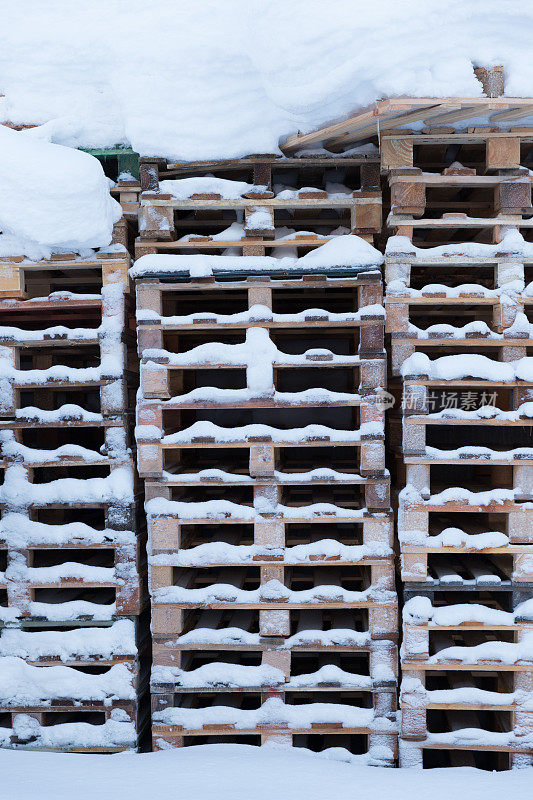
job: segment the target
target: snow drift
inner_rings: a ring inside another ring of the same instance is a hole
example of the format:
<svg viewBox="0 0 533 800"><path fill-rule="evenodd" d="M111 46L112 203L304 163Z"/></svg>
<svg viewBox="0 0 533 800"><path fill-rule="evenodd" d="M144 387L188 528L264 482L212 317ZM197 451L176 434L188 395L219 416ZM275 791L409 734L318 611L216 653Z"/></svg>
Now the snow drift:
<svg viewBox="0 0 533 800"><path fill-rule="evenodd" d="M73 4L68 0L26 0L21 4L9 3L3 20L8 33L0 50L0 89L6 96L0 103L0 119L46 125L54 141L75 146L105 146L129 142L139 153L187 160L231 157L260 152L278 152L278 138L300 130L305 132L386 96L481 96L482 89L473 72L473 65L504 64L508 95L530 95L530 37L533 9L528 3L501 3L496 0L448 0L444 9L440 0L380 0L370 3L359 0L329 0L302 0L261 2L257 0L181 0L178 7L167 0L94 0L89 4Z"/></svg>
<svg viewBox="0 0 533 800"><path fill-rule="evenodd" d="M33 258L48 257L52 249L80 252L88 249L110 245L113 225L121 216L121 207L109 194L109 183L98 160L92 156L81 151L50 143L35 135L34 131L18 132L0 125L0 232L0 255L28 255Z"/></svg>

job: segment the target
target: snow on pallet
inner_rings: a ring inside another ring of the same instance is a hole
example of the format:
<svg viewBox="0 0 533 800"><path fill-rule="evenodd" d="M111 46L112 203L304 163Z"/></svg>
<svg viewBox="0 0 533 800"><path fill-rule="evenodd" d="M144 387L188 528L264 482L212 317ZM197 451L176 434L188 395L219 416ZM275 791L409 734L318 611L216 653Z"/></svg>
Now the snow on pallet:
<svg viewBox="0 0 533 800"><path fill-rule="evenodd" d="M0 297L24 299L47 296L55 291L80 291L80 287L87 287L88 292L99 292L102 286L117 283L127 285L127 275L130 264L130 258L124 244L117 242L108 247L85 255L69 253L54 253L47 259L30 259L22 255L0 255Z"/></svg>
<svg viewBox="0 0 533 800"><path fill-rule="evenodd" d="M394 722L384 717L376 716L372 709L341 703L318 703L301 704L283 703L280 697L272 696L259 706L260 698L246 694L246 707L242 708L243 694L213 695L211 704L199 708L185 702L181 705L159 711L154 714L153 733L154 748L160 749L166 745L181 746L188 737L221 737L220 741L234 741L233 737L256 736L261 744L269 741L289 744L303 736L316 735L328 742L330 734L344 734L343 738L352 750L356 746L360 747L356 752L368 752L369 759L383 766L391 765L395 759L397 738Z"/></svg>
<svg viewBox="0 0 533 800"><path fill-rule="evenodd" d="M115 664L102 670L97 674L89 674L78 666L34 666L16 655L0 656L0 672L2 687L0 699L0 746L27 749L66 749L79 752L91 752L96 751L115 752L136 747L137 738L136 731L140 721L138 717L137 692L142 690L138 666L135 662Z"/></svg>
<svg viewBox="0 0 533 800"><path fill-rule="evenodd" d="M227 241L226 246L238 247L243 255L263 255L269 240L276 238L276 227L294 223L305 234L306 242L295 228L295 242L287 246L317 246L317 237L313 230L318 225L336 229L341 225L354 232L369 236L381 229L381 198L378 164L365 158L320 161L296 158L277 160L273 157L262 156L211 165L205 164L166 164L164 159L142 158L140 162L141 188L139 224L140 241L136 243L136 256L161 251L160 245L165 239L175 251L182 245L201 248L220 247L218 240ZM213 234L213 227L225 228L228 219L221 213L225 208L236 219L229 230ZM325 167L338 168L339 182L327 178ZM239 180L213 175L213 165L218 173L239 175ZM310 167L312 171L312 179L321 185L314 186L305 181ZM179 237L179 227L187 231L186 236ZM155 247L150 247L151 240L159 241Z"/></svg>

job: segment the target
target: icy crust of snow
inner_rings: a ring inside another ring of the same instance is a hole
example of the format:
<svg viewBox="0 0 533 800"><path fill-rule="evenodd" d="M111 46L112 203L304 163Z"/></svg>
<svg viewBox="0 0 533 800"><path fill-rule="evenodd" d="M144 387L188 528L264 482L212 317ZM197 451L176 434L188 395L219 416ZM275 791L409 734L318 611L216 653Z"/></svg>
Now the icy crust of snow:
<svg viewBox="0 0 533 800"><path fill-rule="evenodd" d="M110 196L108 181L98 160L87 153L47 142L37 136L0 126L0 182L2 189L0 200L0 230L9 236L6 249L15 249L39 258L48 257L52 251L59 249L78 252L91 248L110 245L113 225L122 215L121 206Z"/></svg>
<svg viewBox="0 0 533 800"><path fill-rule="evenodd" d="M40 705L50 705L52 700L74 698L78 701L89 700L107 703L114 699L123 699L134 700L136 695L132 682L132 673L125 664L115 664L104 673L93 675L81 672L71 667L62 666L40 667L34 666L15 656L5 656L0 659L0 706L9 707Z"/></svg>
<svg viewBox="0 0 533 800"><path fill-rule="evenodd" d="M426 741L427 743L447 745L459 745L465 747L469 745L493 745L497 747L505 747L509 746L517 748L520 752L525 751L529 753L533 744L533 734L527 734L523 736L518 736L512 732L495 732L473 727L475 728L465 728L451 732L441 733L431 733L427 735Z"/></svg>
<svg viewBox="0 0 533 800"><path fill-rule="evenodd" d="M152 667L152 684L172 683L185 688L197 688L220 687L236 688L270 686L276 686L285 683L285 676L282 670L266 664L255 666L249 666L220 662L211 662L189 672L175 667L156 666Z"/></svg>
<svg viewBox="0 0 533 800"><path fill-rule="evenodd" d="M372 688L372 680L371 676L352 674L332 664L325 665L314 673L300 675L287 679L282 670L266 664L258 666L249 666L220 662L211 662L189 672L175 667L153 666L152 671L152 684L175 684L184 688L202 688L219 687L238 688L282 685L286 688L303 688L329 684L340 686L356 686L360 688Z"/></svg>
<svg viewBox="0 0 533 800"><path fill-rule="evenodd" d="M361 475L354 473L342 473L329 468L318 468L307 472L285 473L274 470L273 477L276 481L282 484L316 482L355 483L365 481ZM163 470L162 477L174 484L184 484L213 481L226 483L253 484L255 479L250 476L241 475L214 468L201 470L193 473L174 473ZM387 478L389 473L385 470L384 474Z"/></svg>
<svg viewBox="0 0 533 800"><path fill-rule="evenodd" d="M12 656L32 662L42 658L57 658L65 662L97 656L102 659L110 659L114 656L135 655L137 651L135 640L135 628L132 620L122 619L107 627L88 627L64 631L28 631L11 628L3 629L0 633L0 657Z"/></svg>
<svg viewBox="0 0 533 800"><path fill-rule="evenodd" d="M247 324L258 322L289 323L295 323L315 321L340 322L358 322L365 319L379 319L385 316L384 306L376 304L362 307L355 312L336 313L317 308L310 308L303 311L291 314L282 314L274 312L267 305L255 304L247 310L233 314L220 314L209 312L199 312L186 315L162 316L151 310L137 309L137 322L141 324L160 324L164 327L169 326L178 326L209 322L215 324L234 324L238 323Z"/></svg>
<svg viewBox="0 0 533 800"><path fill-rule="evenodd" d="M486 625L507 626L526 621L533 621L533 599L525 601L517 606L513 612L506 612L476 603L468 604L455 604L442 607L434 607L428 597L417 596L412 598L405 603L403 610L403 619L405 623L412 625L423 625L451 627L459 626L463 623L480 623Z"/></svg>
<svg viewBox="0 0 533 800"><path fill-rule="evenodd" d="M520 295L533 296L533 282L525 286L523 279L506 282L501 288L490 289L480 284L461 284L457 286L449 286L439 283L428 284L419 289L410 288L402 279L398 278L387 282L387 295L397 297L422 298L430 300L433 294L438 301L438 297L455 298L465 297L499 299L501 303L513 303Z"/></svg>
<svg viewBox="0 0 533 800"><path fill-rule="evenodd" d="M143 352L143 360L147 366L153 364L154 360L162 361L172 366L207 366L221 364L246 367L254 373L252 377L257 377L255 371L266 369L272 366L294 365L298 366L308 364L319 358L333 364L359 365L362 359L357 355L338 355L325 348L311 349L301 354L286 353L279 350L270 337L268 328L252 327L246 330L245 342L236 344L228 344L221 342L208 342L197 346L185 352L177 353L162 349L148 348Z"/></svg>
<svg viewBox="0 0 533 800"><path fill-rule="evenodd" d="M506 232L501 242L496 244L485 244L476 242L450 243L435 247L419 248L412 244L409 238L404 236L390 236L387 242L385 254L392 260L395 255L420 259L430 259L444 257L493 258L501 254L508 254L527 257L533 257L533 244L525 241L523 237L517 228L512 228Z"/></svg>
<svg viewBox="0 0 533 800"><path fill-rule="evenodd" d="M232 545L225 542L207 542L189 549L182 549L173 554L159 554L150 556L150 563L156 565L173 564L177 566L200 566L204 564L219 564L247 563L262 557L272 558L273 553L280 555L280 562L288 565L293 564L307 563L318 558L335 559L345 562L357 562L369 557L382 557L392 555L392 549L378 543L367 545L345 545L334 539L323 539L318 541L275 550L258 545Z"/></svg>
<svg viewBox="0 0 533 800"><path fill-rule="evenodd" d="M219 178L209 175L187 178L161 181L159 187L161 194L168 194L177 199L186 200L197 194L218 194L223 199L238 199L250 192L263 193L267 188L240 181Z"/></svg>
<svg viewBox="0 0 533 800"><path fill-rule="evenodd" d="M139 258L129 272L131 277L136 279L161 275L171 276L186 275L192 278L199 277L209 277L215 273L234 272L268 272L280 270L290 272L306 273L337 268L375 270L383 263L384 257L378 250L360 237L353 235L344 235L335 237L301 257L245 256L234 257L230 256L193 254L189 255L146 255Z"/></svg>
<svg viewBox="0 0 533 800"><path fill-rule="evenodd" d="M45 726L41 726L36 719L25 714L19 714L15 716L12 729L0 728L0 745L5 748L22 746L27 742L31 748L56 748L66 750L77 747L103 747L134 748L136 743L136 734L134 722L127 721L127 715L120 709L113 709L111 713L111 719L106 720L103 725L96 725L83 722L65 723ZM20 744L12 742L12 737L16 737Z"/></svg>
<svg viewBox="0 0 533 800"><path fill-rule="evenodd" d="M111 470L108 477L101 478L97 477L88 479L64 478L41 484L30 483L25 469L22 465L14 464L5 469L4 482L0 489L0 502L11 508L20 508L51 503L85 503L96 502L101 503L112 502L122 506L133 502L133 473L131 467L123 465Z"/></svg>
<svg viewBox="0 0 533 800"><path fill-rule="evenodd" d="M451 450L446 450L428 446L425 449L425 454L427 458L436 459L477 459L481 461L502 460L529 460L533 458L533 448L521 447L506 451L491 450L491 448L480 446L467 445L462 447Z"/></svg>
<svg viewBox="0 0 533 800"><path fill-rule="evenodd" d="M206 724L215 725L233 724L237 729L255 728L259 725L283 725L290 729L310 728L313 723L341 723L344 728L368 728L385 732L392 732L396 730L396 724L384 717L375 717L373 709L359 708L347 705L328 703L313 703L295 706L286 704L276 698L270 698L258 709L245 710L224 706L215 706L201 709L183 708L169 708L155 713L153 718L155 723L166 725L180 725L185 728L196 729Z"/></svg>
<svg viewBox="0 0 533 800"><path fill-rule="evenodd" d="M126 448L126 431L117 426L109 429L106 434L106 444L101 447L99 452L74 444L66 444L52 450L40 449L27 446L17 441L13 430L0 430L0 454L3 459L28 463L60 462L67 459L74 459L88 463L97 463L112 458L115 464L121 461L129 461L132 452Z"/></svg>
<svg viewBox="0 0 533 800"><path fill-rule="evenodd" d="M503 334L495 332L483 321L479 320L467 323L463 326L455 326L444 323L432 325L426 329L422 329L410 323L407 334L410 337L414 335L419 339L446 338L477 338L490 339L509 342L510 339L518 339L531 338L533 331L533 326L528 320L524 313L518 313L512 325L507 328Z"/></svg>
<svg viewBox="0 0 533 800"><path fill-rule="evenodd" d="M533 357L524 357L515 361L504 362L493 360L485 356L477 354L464 354L445 356L432 360L425 353L414 353L403 362L401 369L402 377L413 376L427 377L432 380L456 380L471 378L508 383L516 380L533 381Z"/></svg>
<svg viewBox="0 0 533 800"><path fill-rule="evenodd" d="M250 590L241 589L231 584L215 584L195 589L191 589L175 585L156 589L153 594L153 601L157 603L194 603L198 604L225 603L256 603L260 602L291 603L316 603L327 602L362 603L370 602L385 603L396 602L396 592L381 589L379 585L370 587L363 591L352 591L336 585L321 585L302 590L290 590L275 578L263 584L259 588Z"/></svg>
<svg viewBox="0 0 533 800"><path fill-rule="evenodd" d="M450 487L436 494L431 495L428 499L422 497L422 493L417 490L412 484L408 484L399 494L401 506L405 507L412 503L419 505L423 503L426 507L437 506L449 503L465 503L471 506L488 506L493 504L502 505L515 500L515 489L497 489L475 492L462 487ZM521 508L526 509L533 507L531 503L525 502L520 504Z"/></svg>
<svg viewBox="0 0 533 800"><path fill-rule="evenodd" d="M361 395L354 393L333 391L320 387L314 387L306 390L294 392L280 392L275 390L272 383L267 380L268 376L263 374L264 384L263 388L259 387L257 381L254 388L234 389L221 389L217 387L199 387L188 392L172 398L168 401L162 401L168 405L173 403L206 402L228 403L233 404L244 403L254 399L267 397L274 404L279 403L291 405L297 405L304 403L326 404L336 402L344 402L358 405L361 399ZM260 423L252 424L255 428ZM195 426L203 423L194 423ZM260 370L256 371L260 374Z"/></svg>
<svg viewBox="0 0 533 800"><path fill-rule="evenodd" d="M57 603L31 602L27 605L30 618L46 620L50 622L60 622L92 619L96 621L111 621L116 613L116 606L115 602L108 604L101 604L80 600ZM19 608L11 606L9 607L0 607L0 621L7 623L17 622L23 615Z"/></svg>
<svg viewBox="0 0 533 800"><path fill-rule="evenodd" d="M163 195L167 194L178 200L185 200L194 199L195 195L218 195L223 200L239 200L250 194L261 195L268 191L268 186L252 184L241 181L218 178L212 175L160 181L159 190ZM359 193L342 184L329 181L325 186L325 190L317 187L308 186L295 189L282 183L276 183L272 186L276 200L289 200L298 199L306 195L326 192L329 198L342 199L350 198L355 194ZM268 227L272 227L272 218L268 210L263 207L257 207L247 219L246 228L262 227L252 222L250 218L255 214L259 215L259 220L266 219Z"/></svg>
<svg viewBox="0 0 533 800"><path fill-rule="evenodd" d="M458 662L466 664L472 664L488 662L496 662L509 665L519 663L533 663L533 634L530 632L525 634L522 640L516 643L497 641L485 642L471 647L456 646L446 647L428 658L428 663L434 664L444 662Z"/></svg>

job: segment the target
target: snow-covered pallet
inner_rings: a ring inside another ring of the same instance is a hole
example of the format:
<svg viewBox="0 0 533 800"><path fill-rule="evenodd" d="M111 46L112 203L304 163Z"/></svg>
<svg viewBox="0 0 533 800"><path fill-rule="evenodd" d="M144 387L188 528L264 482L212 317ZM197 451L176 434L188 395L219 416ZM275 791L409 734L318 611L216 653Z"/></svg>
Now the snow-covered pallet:
<svg viewBox="0 0 533 800"><path fill-rule="evenodd" d="M180 704L154 713L152 732L154 749L215 741L260 744L272 742L308 747L315 741L315 749L342 746L361 757L361 762L381 766L393 766L397 751L397 735L395 722L385 716L378 716L372 708L358 705L361 701L355 693L341 697L346 702L301 702L285 703L277 693L273 692L262 701L260 693L234 693L203 695L201 707L195 694L182 695ZM338 700L338 693L334 692L333 697Z"/></svg>
<svg viewBox="0 0 533 800"><path fill-rule="evenodd" d="M33 260L20 256L0 256L0 297L25 299L38 297L43 298L55 292L79 292L84 290L92 293L101 291L102 286L119 283L128 288L128 270L130 266L130 257L123 243L117 243L105 249L82 256L74 254L53 254L46 260Z"/></svg>
<svg viewBox="0 0 533 800"><path fill-rule="evenodd" d="M140 239L136 256L161 250L145 250L145 243L152 240L171 241L179 238L179 228L186 231L186 236L181 238L186 246L217 247L217 239L226 239L231 247L239 247L243 255L262 255L268 241L275 238L275 229L290 223L309 237L308 247L313 247L314 229L318 226L332 230L343 225L359 235L371 236L381 229L381 195L378 163L365 157L338 160L301 158L279 159L267 154L217 163L171 164L160 158L142 158L140 162L141 190L139 221ZM218 212L229 211L235 221L230 229L240 227L240 235L230 235L226 232L212 233L213 227L224 229L231 218ZM309 169L315 186L309 186ZM198 234L204 241L191 242ZM232 180L216 174L232 175ZM182 242L173 242L173 249ZM175 220L176 209L180 213Z"/></svg>
<svg viewBox="0 0 533 800"><path fill-rule="evenodd" d="M128 256L122 245L87 257L61 256L42 262L11 264L25 300L7 288L0 303L1 400L0 451L0 522L1 594L0 679L0 747L106 752L135 748L148 716L141 703L148 687L146 656L147 642L139 618L146 605L144 527L137 507L143 502L134 474L132 409L138 376L132 332L132 300L128 293Z"/></svg>
<svg viewBox="0 0 533 800"><path fill-rule="evenodd" d="M386 223L399 234L414 238L425 246L446 243L462 229L474 231L477 241L500 241L506 226L517 226L525 230L532 225L527 217L531 209L531 190L529 172L520 166L522 141L528 141L528 131L517 129L516 133L496 132L492 129L473 128L466 132L459 132L450 128L432 133L431 128L419 136L407 130L398 135L385 136L382 140L382 169L387 172L391 189L391 212ZM455 121L453 110L448 116L451 122ZM449 154L453 152L455 159L451 164ZM420 230L430 231L421 236Z"/></svg>
<svg viewBox="0 0 533 800"><path fill-rule="evenodd" d="M523 766L533 761L532 717L529 699L533 690L533 611L530 591L522 594L530 598L506 611L496 601L497 594L485 593L485 601L480 603L471 594L469 603L443 603L441 598L432 602L428 597L414 597L406 603L403 614L402 683L400 700L402 708L400 766L420 766L428 757L426 749L449 750L457 754L453 763L462 758L463 765L484 766L482 752L506 754L499 757L503 766Z"/></svg>
<svg viewBox="0 0 533 800"><path fill-rule="evenodd" d="M235 735L260 744L276 733L278 739L303 744L303 737L321 735L320 749L334 744L336 734L351 751L390 765L396 755L395 706L397 615L387 470L384 461L384 410L379 391L385 387L384 325L378 253L350 268L350 258L334 253L337 246L363 247L355 237L346 236L315 251L312 259L208 258L197 277L194 258L151 256L135 264L141 381L136 430L139 469L146 482L154 668L152 676L153 746L192 744L208 734L229 742ZM309 614L314 621L301 651L292 649ZM237 707L237 719L224 718L223 705ZM269 720L270 694L282 716ZM204 704L215 718L196 721ZM182 710L193 712L190 722L177 722ZM373 725L388 732L382 741ZM338 697L347 702L337 714ZM224 639L227 626L236 634ZM202 683L204 674L215 678Z"/></svg>
<svg viewBox="0 0 533 800"><path fill-rule="evenodd" d="M128 392L134 391L136 379L135 365L132 360L132 338L129 330L130 310L124 296L124 283L118 281L102 287L101 293L88 295L57 293L37 300L0 302L0 321L5 324L0 327L0 352L2 368L0 402L0 415L5 418L17 418L27 406L41 407L43 420L59 403L80 405L80 394L84 403L98 401L98 412L104 416L123 415L128 409ZM87 417L92 415L87 408Z"/></svg>

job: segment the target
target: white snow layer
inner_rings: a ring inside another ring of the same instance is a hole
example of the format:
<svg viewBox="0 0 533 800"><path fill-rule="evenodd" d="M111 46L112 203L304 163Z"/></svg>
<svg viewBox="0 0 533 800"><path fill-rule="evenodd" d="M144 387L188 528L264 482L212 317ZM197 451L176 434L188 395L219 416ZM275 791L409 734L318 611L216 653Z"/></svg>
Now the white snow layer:
<svg viewBox="0 0 533 800"><path fill-rule="evenodd" d="M143 754L124 753L116 756L89 754L70 754L0 751L0 767L5 796L25 800L35 800L37 789L40 800L63 800L75 796L77 800L91 800L95 797L111 797L115 800L139 800L176 793L176 776L179 780L179 796L201 800L238 800L249 797L252 784L254 800L268 800L272 797L285 797L289 786L292 800L321 800L328 797L379 797L409 800L413 797L430 797L434 800L446 800L459 795L478 800L498 800L502 797L527 798L531 787L531 773L528 769L493 772L464 767L426 770L395 770L366 765L378 761L380 747L374 746L368 755L352 755L343 747L334 747L317 754L303 748L258 747L235 744L211 744ZM43 735L57 727L41 729ZM96 726L98 732L104 726Z"/></svg>
<svg viewBox="0 0 533 800"><path fill-rule="evenodd" d="M213 270L226 271L238 271L249 270L266 272L273 270L297 271L304 272L309 270L339 267L376 268L383 263L384 257L376 248L358 236L348 234L335 237L300 258L287 256L280 258L273 256L232 256L199 254L185 255L145 255L138 259L130 270L131 278L140 278L160 274L186 273L192 277L207 277L213 274Z"/></svg>
<svg viewBox="0 0 533 800"><path fill-rule="evenodd" d="M501 4L495 0L448 0L445 16L438 0L422 3L381 0L370 5L359 0L331 0L326 14L321 0L294 0L290 3L231 0L181 0L179 14L173 14L167 0L114 0L96 0L85 6L64 0L9 5L9 33L0 49L1 88L5 95L0 108L0 118L15 122L47 123L42 133L63 144L101 147L130 142L139 153L189 160L238 156L258 152L277 152L279 136L308 130L385 96L480 96L482 91L471 64L504 64L509 95L530 95L530 34L533 9L527 4Z"/></svg>
<svg viewBox="0 0 533 800"><path fill-rule="evenodd" d="M18 132L0 125L0 183L2 187L0 198L0 230L4 236L0 236L0 253L28 255L35 259L48 257L52 251L62 250L80 252L90 248L106 246L111 242L113 225L121 216L121 207L110 195L108 181L98 160L87 153L50 143L26 132Z"/></svg>

